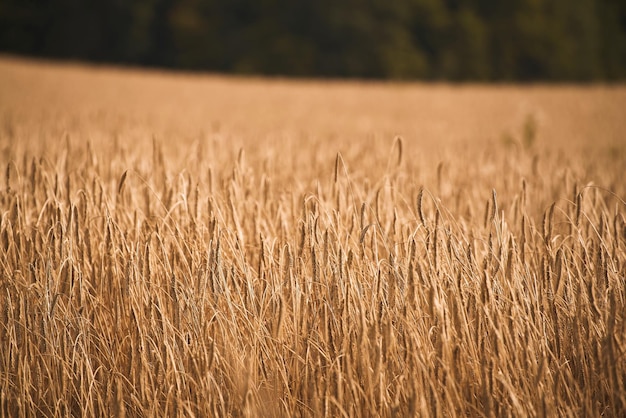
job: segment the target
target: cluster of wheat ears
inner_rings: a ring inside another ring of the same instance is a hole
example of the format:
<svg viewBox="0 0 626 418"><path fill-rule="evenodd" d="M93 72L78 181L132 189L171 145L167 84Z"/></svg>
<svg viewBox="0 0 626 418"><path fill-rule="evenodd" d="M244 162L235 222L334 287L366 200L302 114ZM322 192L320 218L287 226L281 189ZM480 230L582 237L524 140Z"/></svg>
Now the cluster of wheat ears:
<svg viewBox="0 0 626 418"><path fill-rule="evenodd" d="M528 145L495 143L489 148L445 153L433 164L409 138L377 137L360 146L338 139L292 138L235 149L199 140L185 158L171 158L164 139L146 140L147 148L115 142L104 152L77 135L43 140L50 148L40 154L18 144L18 133L5 130L3 154L6 169L0 197L0 416L623 416L626 412L626 213L623 151L563 154L531 144L535 132L526 132Z"/></svg>

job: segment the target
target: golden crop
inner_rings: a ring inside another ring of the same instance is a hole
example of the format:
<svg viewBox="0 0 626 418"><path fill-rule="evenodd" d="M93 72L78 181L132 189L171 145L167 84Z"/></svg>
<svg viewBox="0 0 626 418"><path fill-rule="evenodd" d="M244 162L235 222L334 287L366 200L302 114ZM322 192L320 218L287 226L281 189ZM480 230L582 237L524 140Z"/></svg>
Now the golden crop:
<svg viewBox="0 0 626 418"><path fill-rule="evenodd" d="M0 62L0 162L5 174L0 190L0 416L624 416L626 412L626 136L626 88L619 86L466 86L245 79L39 63L3 58Z"/></svg>

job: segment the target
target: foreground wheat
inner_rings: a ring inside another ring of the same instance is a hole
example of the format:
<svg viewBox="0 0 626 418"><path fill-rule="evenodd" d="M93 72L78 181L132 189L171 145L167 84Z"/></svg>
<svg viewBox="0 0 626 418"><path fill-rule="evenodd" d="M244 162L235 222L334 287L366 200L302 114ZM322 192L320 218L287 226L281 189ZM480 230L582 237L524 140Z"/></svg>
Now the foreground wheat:
<svg viewBox="0 0 626 418"><path fill-rule="evenodd" d="M402 141L397 139L388 165L367 175L368 166L336 156L319 167L311 162L311 176L294 180L279 169L265 169L255 152L174 173L156 140L150 157L132 160L121 150L103 159L85 146L60 145L52 161L26 154L6 166L6 182L1 193L0 406L2 416L156 416L438 416L442 415L523 416L623 416L626 411L625 313L626 239L624 184L620 184L619 161L601 167L578 165L561 172L557 156L507 151L483 155L479 165L496 164L491 184L467 166L455 170L456 159L442 163L429 188L410 180L418 168L402 158ZM596 176L606 183L600 188L577 180ZM561 175L543 177L537 171L538 163Z"/></svg>

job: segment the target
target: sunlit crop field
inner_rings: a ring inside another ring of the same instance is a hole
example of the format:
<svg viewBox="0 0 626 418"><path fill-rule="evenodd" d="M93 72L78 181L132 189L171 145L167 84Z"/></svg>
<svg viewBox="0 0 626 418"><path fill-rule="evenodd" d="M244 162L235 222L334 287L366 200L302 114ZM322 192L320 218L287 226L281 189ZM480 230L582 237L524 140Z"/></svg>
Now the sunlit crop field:
<svg viewBox="0 0 626 418"><path fill-rule="evenodd" d="M4 57L0 61L0 416L9 416L509 416L626 416L626 86L494 86L255 79L28 62Z"/></svg>

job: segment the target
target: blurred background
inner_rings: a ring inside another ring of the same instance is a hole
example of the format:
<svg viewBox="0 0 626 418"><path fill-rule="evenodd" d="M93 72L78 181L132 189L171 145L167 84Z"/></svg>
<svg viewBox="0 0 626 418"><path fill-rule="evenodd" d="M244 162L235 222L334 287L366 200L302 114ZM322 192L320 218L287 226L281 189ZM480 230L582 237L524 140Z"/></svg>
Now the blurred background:
<svg viewBox="0 0 626 418"><path fill-rule="evenodd" d="M620 0L286 0L0 0L0 52L22 55L227 73L313 77L471 81L609 81L626 79L626 1Z"/></svg>

